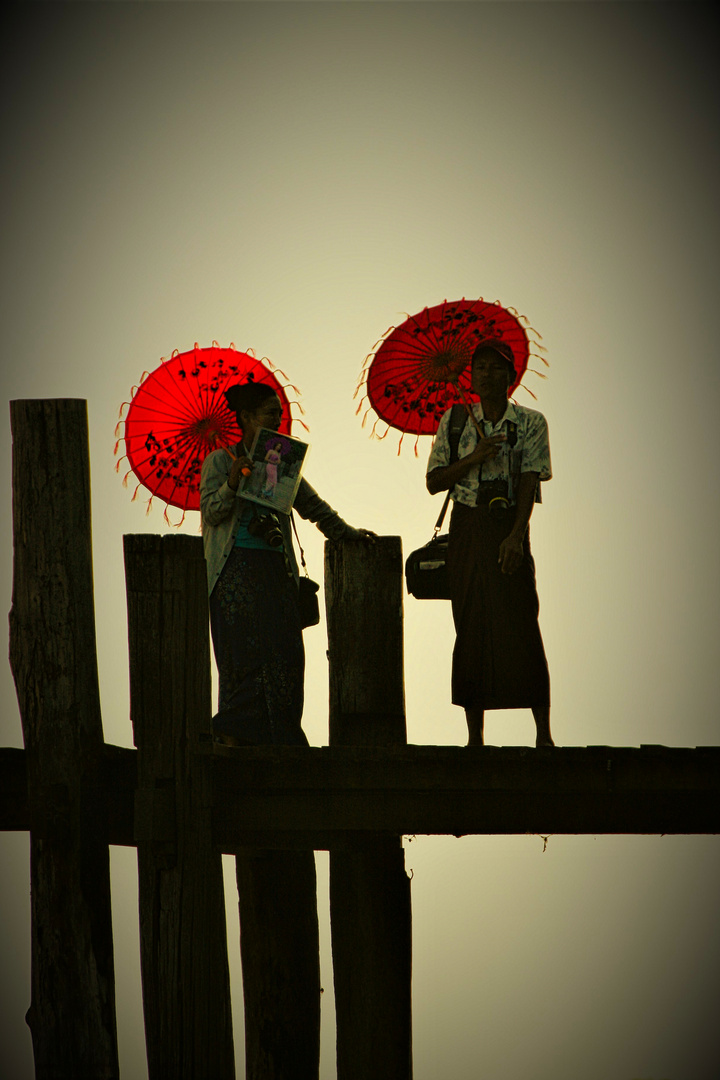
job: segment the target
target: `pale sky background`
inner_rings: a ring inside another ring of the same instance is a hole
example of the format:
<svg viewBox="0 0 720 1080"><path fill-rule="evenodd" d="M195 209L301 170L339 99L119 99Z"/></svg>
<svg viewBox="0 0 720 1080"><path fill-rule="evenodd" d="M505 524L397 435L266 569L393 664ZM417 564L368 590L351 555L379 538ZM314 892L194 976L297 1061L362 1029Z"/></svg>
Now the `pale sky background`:
<svg viewBox="0 0 720 1080"><path fill-rule="evenodd" d="M354 414L353 392L364 358L382 333L406 313L465 295L512 304L542 333L551 365L547 382L526 376L549 423L555 474L532 521L544 637L552 675L554 738L562 745L718 745L718 440L717 287L718 217L717 61L709 5L689 3L273 3L16 4L16 34L6 46L4 149L3 399L85 397L89 405L98 648L105 740L130 747L122 533L168 531L158 504L148 518L114 472L113 434L119 408L141 376L173 351L217 342L266 355L302 389L312 444L305 475L350 523L401 537L406 554L429 538L440 503L424 491L428 441L397 456L397 436L370 442ZM713 1080L720 1073L719 1016L718 841L715 837L564 837L531 837L417 838L406 844L406 867L413 872L415 1080ZM31 1042L24 1018L29 1000L29 837L12 833L1 838L0 1076L23 1080L33 1076ZM466 736L462 712L450 704L451 615L448 603L406 600L407 735L412 743L459 744ZM140 999L134 849L111 849L121 1071L127 1080L146 1077ZM325 625L305 632L308 663L305 727L312 744L328 742ZM318 854L324 980L322 1080L335 1078L326 854ZM2 422L2 594L11 602L10 435L7 405ZM226 860L238 1076L244 1075L236 905L231 860ZM530 712L489 714L488 743L532 745ZM23 745L14 689L8 665L1 669L0 746ZM322 576L322 536L300 523L311 575ZM197 535L198 515L190 515L182 530Z"/></svg>

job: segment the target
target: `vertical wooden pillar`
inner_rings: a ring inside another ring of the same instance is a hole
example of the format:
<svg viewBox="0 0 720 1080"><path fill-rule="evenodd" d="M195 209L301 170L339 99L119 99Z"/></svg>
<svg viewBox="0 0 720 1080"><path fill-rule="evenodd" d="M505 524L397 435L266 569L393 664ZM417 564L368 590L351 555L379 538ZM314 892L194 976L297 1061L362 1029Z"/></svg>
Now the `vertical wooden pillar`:
<svg viewBox="0 0 720 1080"><path fill-rule="evenodd" d="M320 1059L320 978L316 875L314 851L259 850L240 853L236 858L245 1014L246 1080L318 1080Z"/></svg>
<svg viewBox="0 0 720 1080"><path fill-rule="evenodd" d="M97 671L93 591L87 407L84 400L12 401L14 569L13 598L10 619L10 658L19 701L26 751L31 824L32 1002L26 1019L31 1028L37 1080L80 1077L115 1078L118 1074L109 864L105 822L94 801L103 742Z"/></svg>
<svg viewBox="0 0 720 1080"><path fill-rule="evenodd" d="M329 739L331 745L380 746L401 745L407 742L404 694L403 605L402 593L403 573L401 538L386 536L371 541L355 540L325 543L325 594L327 618L330 698Z"/></svg>
<svg viewBox="0 0 720 1080"><path fill-rule="evenodd" d="M330 907L337 1028L337 1080L412 1080L411 970L412 959L410 882L404 870L404 854L400 838L377 836L374 851L330 851ZM402 599L403 567L400 537L379 537L373 542L358 540L325 544L325 579L330 665L330 745L361 746L399 745L406 742L404 699Z"/></svg>
<svg viewBox="0 0 720 1080"><path fill-rule="evenodd" d="M206 575L201 538L181 535L163 537L147 534L124 536L129 622L131 715L138 754L138 784L135 819L138 851L141 959L149 1080L224 1080L235 1077L221 854L213 849L204 757L197 753L201 734L210 732L211 687Z"/></svg>

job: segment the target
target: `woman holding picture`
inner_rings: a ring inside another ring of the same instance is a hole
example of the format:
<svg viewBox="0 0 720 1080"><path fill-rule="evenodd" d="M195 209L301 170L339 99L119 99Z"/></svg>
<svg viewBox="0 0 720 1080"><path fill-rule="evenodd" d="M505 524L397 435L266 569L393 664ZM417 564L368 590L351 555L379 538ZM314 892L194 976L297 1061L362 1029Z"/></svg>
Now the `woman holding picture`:
<svg viewBox="0 0 720 1080"><path fill-rule="evenodd" d="M299 567L293 550L290 515L270 513L238 492L242 475L254 467L250 454L256 434L262 428L278 431L284 410L278 394L267 384L250 382L229 387L224 396L242 432L242 441L229 453L224 448L211 452L203 462L200 487L203 542L207 566L212 640L219 674L219 704L212 726L217 740L230 745L288 744L308 745L301 727L304 695L304 650L298 598ZM292 506L300 516L315 523L324 536L336 540L373 535L348 525L302 478Z"/></svg>

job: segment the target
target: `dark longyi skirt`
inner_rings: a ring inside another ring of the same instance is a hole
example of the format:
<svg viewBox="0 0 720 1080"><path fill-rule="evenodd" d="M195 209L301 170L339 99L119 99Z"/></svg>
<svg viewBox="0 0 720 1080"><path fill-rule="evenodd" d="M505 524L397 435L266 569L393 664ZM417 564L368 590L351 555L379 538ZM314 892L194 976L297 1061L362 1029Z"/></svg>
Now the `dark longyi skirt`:
<svg viewBox="0 0 720 1080"><path fill-rule="evenodd" d="M536 587L534 561L530 552L529 531L525 535L523 563L514 574L503 574L498 564L499 545L512 529L512 511L499 518L491 517L486 507L469 507L456 502L452 513L448 554L448 575L453 614L457 636L453 654L452 702L463 707L474 706L489 709L506 709L550 705L549 673L538 621L539 604Z"/></svg>
<svg viewBox="0 0 720 1080"><path fill-rule="evenodd" d="M304 649L298 604L298 593L294 578L288 574L282 554L275 551L234 547L210 596L211 631L219 678L219 711L213 719L214 733L230 735L247 745L308 745L301 723L304 698Z"/></svg>

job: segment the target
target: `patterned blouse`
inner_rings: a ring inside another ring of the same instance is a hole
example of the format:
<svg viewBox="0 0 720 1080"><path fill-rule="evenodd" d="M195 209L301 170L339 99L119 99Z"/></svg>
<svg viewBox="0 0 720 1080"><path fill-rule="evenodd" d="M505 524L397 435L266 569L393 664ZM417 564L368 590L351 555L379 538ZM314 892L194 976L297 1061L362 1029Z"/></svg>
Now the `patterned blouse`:
<svg viewBox="0 0 720 1080"><path fill-rule="evenodd" d="M473 406L473 411L486 436L508 433L508 424L516 424L517 440L513 448L505 441L495 459L470 469L454 487L451 493L453 499L470 506L476 506L479 479L483 481L501 479L509 482L509 502L514 503L520 474L524 472L537 472L541 482L552 477L547 423L545 417L538 411L509 402L501 420L496 424L484 419L481 402ZM450 463L450 449L448 435L451 409L442 415L428 461L427 473ZM479 437L469 416L459 441L458 458L463 458L475 449ZM540 501L540 485L535 500Z"/></svg>

